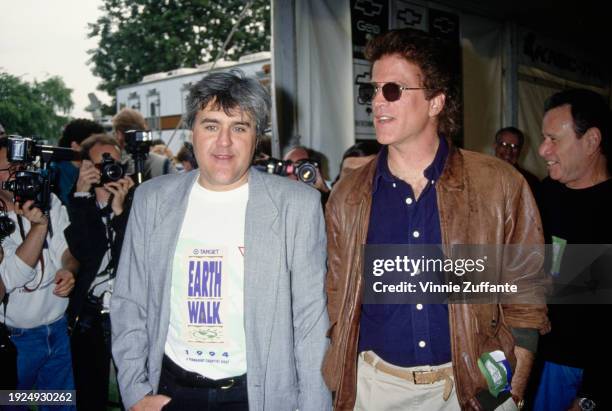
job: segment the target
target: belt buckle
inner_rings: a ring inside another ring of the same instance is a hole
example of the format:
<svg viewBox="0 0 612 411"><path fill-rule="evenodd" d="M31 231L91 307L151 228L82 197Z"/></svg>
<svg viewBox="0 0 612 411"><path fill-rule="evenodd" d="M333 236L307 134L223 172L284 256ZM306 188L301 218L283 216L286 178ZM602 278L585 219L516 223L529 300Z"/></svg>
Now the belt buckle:
<svg viewBox="0 0 612 411"><path fill-rule="evenodd" d="M413 383L416 385L423 385L428 383L418 382L417 381L417 375L421 375L430 372L428 371L424 371L420 370L418 371L413 371L411 372Z"/></svg>
<svg viewBox="0 0 612 411"><path fill-rule="evenodd" d="M226 390L234 386L235 382L235 378L234 380L233 378L229 380L228 384L220 387L220 389L225 390Z"/></svg>

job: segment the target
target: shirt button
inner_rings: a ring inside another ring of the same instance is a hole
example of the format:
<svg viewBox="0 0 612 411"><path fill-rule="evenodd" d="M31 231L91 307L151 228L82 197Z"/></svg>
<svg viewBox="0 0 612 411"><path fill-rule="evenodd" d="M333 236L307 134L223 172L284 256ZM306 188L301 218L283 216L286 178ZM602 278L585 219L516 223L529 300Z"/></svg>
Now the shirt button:
<svg viewBox="0 0 612 411"><path fill-rule="evenodd" d="M426 344L425 341L419 341L418 345L419 345L420 348L425 348Z"/></svg>
<svg viewBox="0 0 612 411"><path fill-rule="evenodd" d="M416 307L417 310L421 310L423 309L423 305L421 304L417 304Z"/></svg>
<svg viewBox="0 0 612 411"><path fill-rule="evenodd" d="M405 204L411 205L413 203L413 199L409 197L407 197L405 201L407 203Z"/></svg>
<svg viewBox="0 0 612 411"><path fill-rule="evenodd" d="M392 186L394 188L396 188L396 183L393 183Z"/></svg>
<svg viewBox="0 0 612 411"><path fill-rule="evenodd" d="M418 238L420 235L419 231L415 230L413 233L413 237L416 238Z"/></svg>

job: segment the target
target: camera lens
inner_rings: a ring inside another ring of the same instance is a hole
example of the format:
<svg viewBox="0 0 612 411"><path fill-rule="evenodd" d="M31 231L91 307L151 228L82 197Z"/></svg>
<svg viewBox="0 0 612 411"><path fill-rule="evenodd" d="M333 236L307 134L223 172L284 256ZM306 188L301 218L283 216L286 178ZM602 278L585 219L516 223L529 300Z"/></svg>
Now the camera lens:
<svg viewBox="0 0 612 411"><path fill-rule="evenodd" d="M311 163L307 162L304 162L297 167L295 172L299 180L305 183L309 184L313 184L316 180L316 175L317 171L315 166Z"/></svg>
<svg viewBox="0 0 612 411"><path fill-rule="evenodd" d="M123 177L123 169L121 165L115 164L111 164L107 165L104 171L106 178L110 181L117 181Z"/></svg>
<svg viewBox="0 0 612 411"><path fill-rule="evenodd" d="M98 165L96 165L100 170L101 177L100 182L100 186L109 182L114 182L124 177L125 173L125 170L122 164L117 161L113 159L110 153L103 153L102 158L103 156L102 162Z"/></svg>

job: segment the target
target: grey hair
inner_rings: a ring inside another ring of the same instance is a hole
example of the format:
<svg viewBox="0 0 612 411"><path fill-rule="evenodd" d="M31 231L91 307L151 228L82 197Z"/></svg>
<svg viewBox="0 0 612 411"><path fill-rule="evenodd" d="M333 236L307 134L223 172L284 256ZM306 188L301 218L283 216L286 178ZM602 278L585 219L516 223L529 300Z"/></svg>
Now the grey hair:
<svg viewBox="0 0 612 411"><path fill-rule="evenodd" d="M256 124L256 134L258 138L263 135L268 126L271 101L269 93L256 79L246 77L240 69L233 69L228 72L218 72L209 74L192 86L186 99L186 112L183 118L183 122L187 128L192 129L195 121L196 114L211 103L217 108L222 109L229 116L232 110L239 108L244 112L249 114Z"/></svg>

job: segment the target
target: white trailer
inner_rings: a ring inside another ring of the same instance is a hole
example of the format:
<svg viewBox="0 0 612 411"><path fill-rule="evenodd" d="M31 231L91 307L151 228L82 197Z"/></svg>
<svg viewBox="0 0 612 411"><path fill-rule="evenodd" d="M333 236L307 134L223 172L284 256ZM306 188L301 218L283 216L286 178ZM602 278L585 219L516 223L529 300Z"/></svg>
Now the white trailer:
<svg viewBox="0 0 612 411"><path fill-rule="evenodd" d="M180 68L165 72L157 73L145 76L140 83L123 86L117 89L117 110L127 107L140 111L146 119L149 127L153 132L153 138L163 139L175 155L185 141L190 141L191 131L182 128L181 119L185 109L185 100L190 87L210 72L212 62L192 68ZM247 76L259 79L265 86L270 87L270 52L267 51L243 56L237 61L218 61L213 70L215 72L233 69L241 69Z"/></svg>

